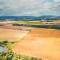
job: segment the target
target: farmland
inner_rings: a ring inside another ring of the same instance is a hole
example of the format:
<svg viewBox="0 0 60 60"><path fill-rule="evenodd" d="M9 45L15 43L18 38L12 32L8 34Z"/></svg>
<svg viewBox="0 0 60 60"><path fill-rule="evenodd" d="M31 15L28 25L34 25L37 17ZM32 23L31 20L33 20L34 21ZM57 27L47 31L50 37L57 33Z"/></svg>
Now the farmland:
<svg viewBox="0 0 60 60"><path fill-rule="evenodd" d="M17 21L16 24L42 24L42 22L41 22L37 21L39 22L29 21Z"/></svg>
<svg viewBox="0 0 60 60"><path fill-rule="evenodd" d="M47 20L39 20L41 21L37 20L39 21L17 21L14 23L19 24L26 24L37 25L43 25L48 24L46 25L53 24L57 24L55 25L60 24L60 20L54 21L51 20L49 23Z"/></svg>
<svg viewBox="0 0 60 60"><path fill-rule="evenodd" d="M60 44L60 30L56 30L52 29L54 30L48 29L44 29L38 28L40 29L36 28L35 29L31 29L33 30L28 34L29 35L25 37L24 40L16 44L16 45L13 50L14 52L14 53L26 55L31 56L37 57L41 57L42 59L43 60L60 60L60 56L59 58L60 54L60 46L59 48Z"/></svg>
<svg viewBox="0 0 60 60"><path fill-rule="evenodd" d="M60 29L60 20L47 22L48 21L42 20L40 21L17 21L12 25L17 26L23 26L27 27L25 26L30 27L34 27L39 28L43 28L56 29Z"/></svg>
<svg viewBox="0 0 60 60"><path fill-rule="evenodd" d="M16 30L8 29L0 28L0 40L4 40L13 41L18 41L22 39L28 32L29 31L24 31Z"/></svg>
<svg viewBox="0 0 60 60"><path fill-rule="evenodd" d="M20 21L16 21L13 23L9 23L5 24L5 22L3 25L3 22L0 26L0 42L4 42L5 40L5 43L1 44L8 47L9 48L11 48L10 52L11 50L11 54L10 55L7 53L9 56L9 57L13 56L11 55L14 54L14 58L11 60L17 60L15 59L19 60L20 57L23 57L20 59L24 60L25 57L25 59L38 60L60 60L60 56L59 58L60 54L60 30L58 29L51 29L51 27L47 28L43 28L39 27L40 28L35 27L31 27L30 25L30 27L23 25L25 24L29 24L33 25L31 24L36 25L36 23L39 24L47 24L45 23L44 23L37 21L31 23L31 20L30 22L26 21L28 22L22 21L18 22ZM12 24L24 24L21 26L15 25L15 26ZM6 41L8 41L7 44L6 43L5 45ZM5 58L6 58L6 56L2 57ZM14 44L11 43L15 42L14 43Z"/></svg>

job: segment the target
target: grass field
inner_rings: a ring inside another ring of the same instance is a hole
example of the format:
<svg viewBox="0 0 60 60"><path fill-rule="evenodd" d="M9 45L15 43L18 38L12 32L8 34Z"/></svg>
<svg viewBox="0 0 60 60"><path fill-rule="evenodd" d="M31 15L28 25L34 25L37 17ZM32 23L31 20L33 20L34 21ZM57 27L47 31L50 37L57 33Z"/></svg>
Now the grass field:
<svg viewBox="0 0 60 60"><path fill-rule="evenodd" d="M37 21L39 22L29 21L18 21L14 23L19 24L42 24L44 23Z"/></svg>
<svg viewBox="0 0 60 60"><path fill-rule="evenodd" d="M46 22L42 21L44 22L38 21L16 21L14 24L18 26L20 25L21 26L34 27L39 28L43 28L56 29L60 29L60 21L58 21Z"/></svg>
<svg viewBox="0 0 60 60"><path fill-rule="evenodd" d="M39 20L35 21L17 21L13 23L20 24L28 24L35 25L39 25L44 24L42 25L47 24L51 24L49 25L53 24L57 24L56 25L60 23L60 20L54 21L56 20L52 21L48 21L50 22L43 20Z"/></svg>

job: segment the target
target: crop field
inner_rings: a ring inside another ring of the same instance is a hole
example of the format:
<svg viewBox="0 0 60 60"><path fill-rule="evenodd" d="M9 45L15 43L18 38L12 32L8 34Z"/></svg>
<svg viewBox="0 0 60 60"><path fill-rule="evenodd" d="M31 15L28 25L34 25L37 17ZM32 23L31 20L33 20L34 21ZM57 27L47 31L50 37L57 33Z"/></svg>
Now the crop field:
<svg viewBox="0 0 60 60"><path fill-rule="evenodd" d="M25 35L27 35L28 31L16 30L10 29L0 28L0 40L4 40L11 41L19 41L23 38L24 38Z"/></svg>
<svg viewBox="0 0 60 60"><path fill-rule="evenodd" d="M2 43L3 47L6 46L9 48L8 53L7 51L6 55L3 55L3 59L2 58L2 54L4 53L0 53L1 58L0 56L0 58L3 60L8 60L6 59L17 60L27 60L25 59L30 60L60 60L60 30L56 29L41 28L31 27L20 26L6 25L7 26L3 25L5 26L0 26L0 47ZM22 21L24 22L20 21L21 22L15 21L17 22L13 22L16 23L21 24L19 23L26 24L24 23L28 24L26 23L32 24L36 24L37 23L38 25L38 21L36 22L29 23L32 21L28 22L28 21L26 22ZM49 28L51 28L50 26ZM40 22L39 23L40 25ZM3 42L4 41L6 42ZM14 43L16 44L13 44Z"/></svg>
<svg viewBox="0 0 60 60"><path fill-rule="evenodd" d="M13 24L17 26L21 26L34 27L39 28L43 28L56 29L60 29L60 21L59 20L57 21L53 21L49 22L45 21L17 21Z"/></svg>
<svg viewBox="0 0 60 60"><path fill-rule="evenodd" d="M13 52L17 54L21 54L31 56L37 57L41 57L42 59L43 60L60 60L60 56L59 58L60 54L60 30L50 29L49 29L35 28L33 29L32 29L30 33L23 39L23 41L17 43L15 47L13 48Z"/></svg>
<svg viewBox="0 0 60 60"><path fill-rule="evenodd" d="M56 24L60 24L60 21L59 20L55 21L50 21L50 22L43 20L39 20L41 21L38 20L36 21L16 21L13 23L20 24L26 24L37 25L42 25L47 24L47 25L51 24L50 25L54 24L58 25Z"/></svg>
<svg viewBox="0 0 60 60"><path fill-rule="evenodd" d="M17 21L14 23L19 24L42 24L44 23L37 21L39 22L29 21Z"/></svg>

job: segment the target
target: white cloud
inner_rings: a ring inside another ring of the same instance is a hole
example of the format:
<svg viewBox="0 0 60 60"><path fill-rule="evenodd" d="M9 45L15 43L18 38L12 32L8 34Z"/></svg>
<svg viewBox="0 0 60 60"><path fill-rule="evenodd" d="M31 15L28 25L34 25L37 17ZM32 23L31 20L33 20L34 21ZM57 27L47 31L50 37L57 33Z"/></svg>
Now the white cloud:
<svg viewBox="0 0 60 60"><path fill-rule="evenodd" d="M60 2L60 0L53 0L56 2Z"/></svg>
<svg viewBox="0 0 60 60"><path fill-rule="evenodd" d="M58 3L57 3L57 0L54 0L53 4L52 2L49 2L48 0L0 0L0 10L2 9L2 11L0 11L1 13L0 15L42 15L42 14L52 14L55 13L55 11L57 11L56 8L58 8ZM60 0L58 0L59 2ZM52 13L52 12L54 12ZM54 3L55 2L55 3Z"/></svg>

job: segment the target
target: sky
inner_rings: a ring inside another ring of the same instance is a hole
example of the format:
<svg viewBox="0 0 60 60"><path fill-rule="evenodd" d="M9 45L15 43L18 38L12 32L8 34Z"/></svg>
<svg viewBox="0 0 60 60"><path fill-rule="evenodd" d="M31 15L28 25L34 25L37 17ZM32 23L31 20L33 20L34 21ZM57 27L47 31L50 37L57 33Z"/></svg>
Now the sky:
<svg viewBox="0 0 60 60"><path fill-rule="evenodd" d="M60 0L0 0L0 16L35 16L48 15L55 15L60 16Z"/></svg>

